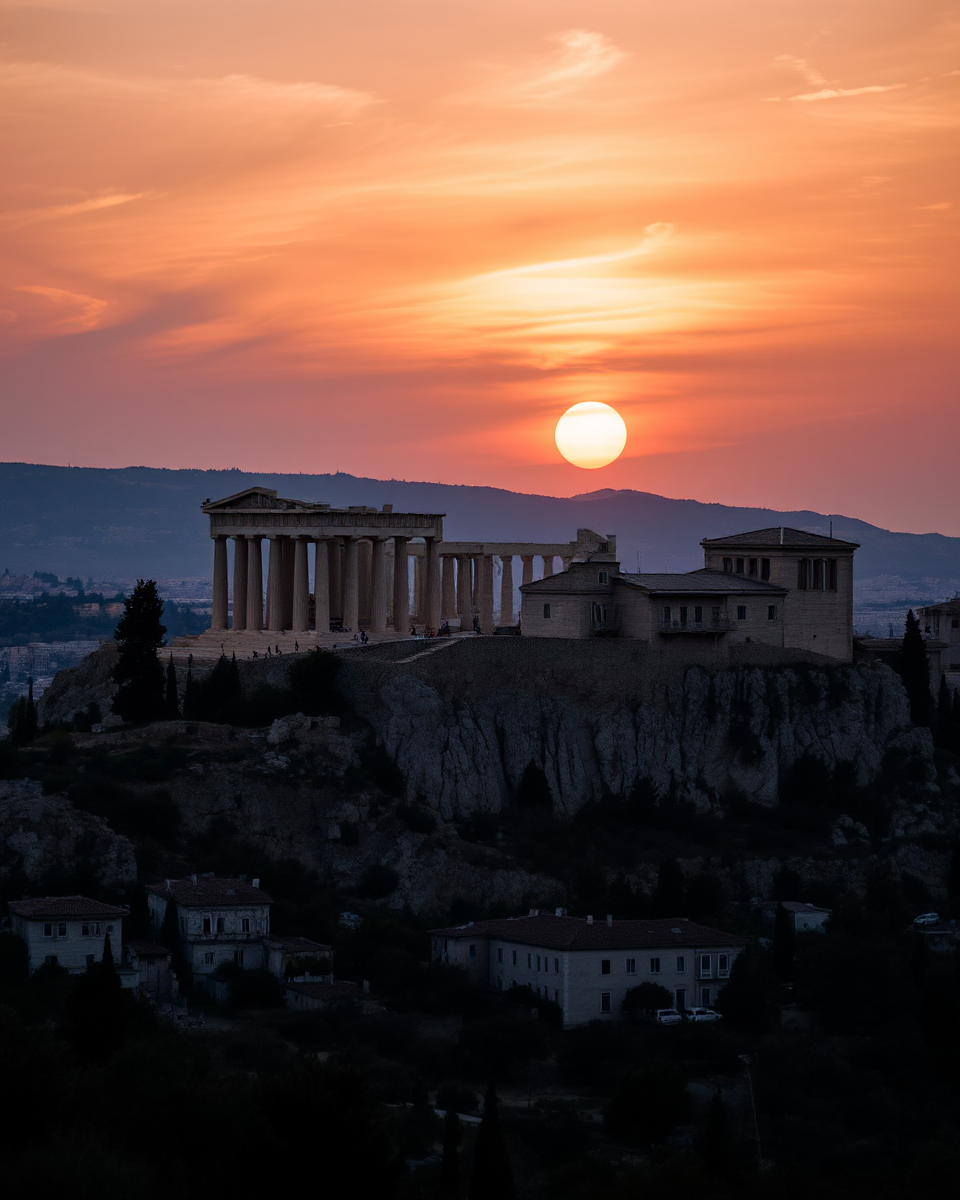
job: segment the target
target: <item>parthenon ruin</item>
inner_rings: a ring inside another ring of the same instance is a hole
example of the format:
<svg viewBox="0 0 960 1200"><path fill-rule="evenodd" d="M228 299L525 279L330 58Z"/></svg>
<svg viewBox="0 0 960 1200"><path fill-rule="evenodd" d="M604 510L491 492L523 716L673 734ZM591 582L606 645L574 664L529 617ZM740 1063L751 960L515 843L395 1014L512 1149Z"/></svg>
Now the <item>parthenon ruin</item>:
<svg viewBox="0 0 960 1200"><path fill-rule="evenodd" d="M444 620L451 629L473 629L475 617L484 632L492 632L497 615L495 600L495 560L499 560L499 625L512 626L518 622L513 560L520 557L522 584L552 575L558 558L566 569L572 561L616 561L615 538L580 529L576 540L568 543L444 542L442 514L398 513L388 504L379 509L360 506L338 509L326 504L280 498L272 489L253 487L221 500L204 502L202 510L210 518L210 535L214 544L212 634L240 631L250 634L290 632L310 641L364 630L373 635L408 635L412 627L436 631ZM263 541L268 545L266 586L264 590ZM229 542L233 542L231 599ZM539 575L535 573L535 559L543 561Z"/></svg>

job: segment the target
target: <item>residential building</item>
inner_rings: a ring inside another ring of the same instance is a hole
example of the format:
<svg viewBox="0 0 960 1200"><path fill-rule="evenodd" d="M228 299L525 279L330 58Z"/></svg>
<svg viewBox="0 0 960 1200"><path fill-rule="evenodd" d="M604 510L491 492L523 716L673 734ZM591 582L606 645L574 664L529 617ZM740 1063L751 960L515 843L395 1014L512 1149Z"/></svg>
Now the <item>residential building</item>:
<svg viewBox="0 0 960 1200"><path fill-rule="evenodd" d="M106 936L110 938L111 955L119 970L121 965L122 923L129 910L127 906L116 906L78 895L62 897L46 897L9 902L11 930L27 944L31 973L44 964L53 964L64 968L73 975L83 973L93 963L102 960ZM135 985L135 981L123 976L123 982L129 986Z"/></svg>
<svg viewBox="0 0 960 1200"><path fill-rule="evenodd" d="M765 902L762 906L764 918L771 922L775 921L776 911L781 905L790 916L796 932L803 932L813 930L823 930L832 913L832 909L820 907L808 902L801 902L785 900Z"/></svg>
<svg viewBox="0 0 960 1200"><path fill-rule="evenodd" d="M331 979L297 981L286 983L284 990L287 1007L300 1010L312 1010L323 1009L346 1003L352 1003L360 1006L364 1012L377 1011L380 1006L370 998L367 988L352 982Z"/></svg>
<svg viewBox="0 0 960 1200"><path fill-rule="evenodd" d="M147 888L151 924L158 935L163 928L168 905L173 904L182 953L196 983L201 986L225 964L232 963L247 969L256 969L266 966L267 955L264 940L269 934L271 898L259 888L259 879L221 878L208 873L172 879Z"/></svg>
<svg viewBox="0 0 960 1200"><path fill-rule="evenodd" d="M526 916L484 921L431 931L433 960L464 968L473 983L499 992L523 985L560 1007L564 1027L580 1025L595 1019L618 1019L626 992L644 982L655 982L668 990L677 1009L712 1005L728 978L735 958L746 943L743 938L691 922L685 918L627 920L575 918L560 909L553 912L533 910Z"/></svg>
<svg viewBox="0 0 960 1200"><path fill-rule="evenodd" d="M941 643L940 665L949 685L955 690L960 690L960 597L956 597L939 604L921 607L916 610L916 615L925 638ZM939 689L939 676L931 683L934 694Z"/></svg>
<svg viewBox="0 0 960 1200"><path fill-rule="evenodd" d="M629 573L613 561L572 560L563 572L521 586L523 636L577 638L615 636L669 645L696 642L713 656L731 644L749 642L810 652L841 661L852 660L853 556L858 544L787 527L773 527L727 537L703 540L704 567L689 573Z"/></svg>
<svg viewBox="0 0 960 1200"><path fill-rule="evenodd" d="M265 966L273 975L282 980L293 973L299 960L332 956L332 947L300 936L276 937L264 937Z"/></svg>
<svg viewBox="0 0 960 1200"><path fill-rule="evenodd" d="M130 970L136 972L138 985L148 998L154 1001L167 1002L176 998L178 994L176 979L171 969L172 954L170 950L153 942L141 940L135 940L124 944L123 951L124 962Z"/></svg>

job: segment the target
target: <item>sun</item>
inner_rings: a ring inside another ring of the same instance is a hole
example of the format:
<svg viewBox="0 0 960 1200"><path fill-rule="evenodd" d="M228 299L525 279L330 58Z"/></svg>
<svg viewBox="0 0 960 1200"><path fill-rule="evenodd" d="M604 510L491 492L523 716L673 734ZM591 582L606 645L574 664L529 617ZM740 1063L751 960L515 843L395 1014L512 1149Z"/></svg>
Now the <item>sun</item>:
<svg viewBox="0 0 960 1200"><path fill-rule="evenodd" d="M595 469L607 465L618 458L626 445L627 435L626 425L618 412L608 404L594 401L577 403L568 409L557 422L555 437L557 448L566 460L580 468Z"/></svg>

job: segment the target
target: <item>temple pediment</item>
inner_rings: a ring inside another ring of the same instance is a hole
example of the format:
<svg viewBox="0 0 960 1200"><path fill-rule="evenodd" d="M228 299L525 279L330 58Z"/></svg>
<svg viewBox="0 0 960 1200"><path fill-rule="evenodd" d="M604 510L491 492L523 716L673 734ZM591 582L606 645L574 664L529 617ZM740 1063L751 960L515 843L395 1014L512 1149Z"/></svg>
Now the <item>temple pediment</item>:
<svg viewBox="0 0 960 1200"><path fill-rule="evenodd" d="M278 497L276 490L255 486L233 495L216 501L206 501L202 506L202 512L209 514L223 512L277 511L288 512L315 512L331 508L329 504L303 501Z"/></svg>

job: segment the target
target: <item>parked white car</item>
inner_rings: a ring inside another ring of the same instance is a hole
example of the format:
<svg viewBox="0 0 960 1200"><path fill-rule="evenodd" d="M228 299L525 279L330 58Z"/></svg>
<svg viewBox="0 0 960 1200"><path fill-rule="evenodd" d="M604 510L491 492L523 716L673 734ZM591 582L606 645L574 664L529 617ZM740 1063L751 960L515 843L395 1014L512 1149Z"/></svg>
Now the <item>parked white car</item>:
<svg viewBox="0 0 960 1200"><path fill-rule="evenodd" d="M721 1014L714 1009L707 1007L697 1007L687 1010L688 1019L693 1022L715 1022L722 1019Z"/></svg>
<svg viewBox="0 0 960 1200"><path fill-rule="evenodd" d="M682 1023L682 1018L680 1012L672 1008L664 1009L655 1010L655 1021L660 1024L675 1024Z"/></svg>
<svg viewBox="0 0 960 1200"><path fill-rule="evenodd" d="M921 914L914 919L913 924L920 926L935 925L940 923L939 915L935 912Z"/></svg>

